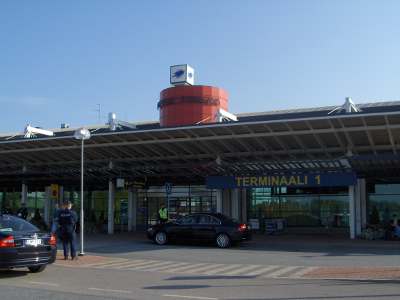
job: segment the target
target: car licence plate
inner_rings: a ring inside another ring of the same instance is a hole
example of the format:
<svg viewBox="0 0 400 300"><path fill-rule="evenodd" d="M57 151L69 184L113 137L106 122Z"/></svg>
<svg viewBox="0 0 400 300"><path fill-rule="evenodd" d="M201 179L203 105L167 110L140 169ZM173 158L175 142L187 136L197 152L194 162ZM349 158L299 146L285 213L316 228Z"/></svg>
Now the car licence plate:
<svg viewBox="0 0 400 300"><path fill-rule="evenodd" d="M25 245L27 246L31 246L36 247L40 245L42 245L42 239L29 239L25 241Z"/></svg>

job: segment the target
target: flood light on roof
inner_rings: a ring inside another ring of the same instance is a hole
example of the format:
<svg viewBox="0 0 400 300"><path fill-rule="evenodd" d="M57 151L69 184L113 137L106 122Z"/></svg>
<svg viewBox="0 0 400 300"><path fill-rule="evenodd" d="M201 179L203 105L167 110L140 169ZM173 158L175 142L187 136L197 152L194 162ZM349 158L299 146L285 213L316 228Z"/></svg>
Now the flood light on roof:
<svg viewBox="0 0 400 300"><path fill-rule="evenodd" d="M90 139L91 135L89 130L85 128L80 128L74 132L74 138L80 140L85 140Z"/></svg>

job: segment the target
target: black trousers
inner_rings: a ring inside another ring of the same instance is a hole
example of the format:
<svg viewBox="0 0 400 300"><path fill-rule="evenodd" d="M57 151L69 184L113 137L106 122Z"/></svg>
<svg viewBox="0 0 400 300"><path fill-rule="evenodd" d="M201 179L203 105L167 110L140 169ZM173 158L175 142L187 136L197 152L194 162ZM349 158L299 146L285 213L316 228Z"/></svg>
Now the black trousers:
<svg viewBox="0 0 400 300"><path fill-rule="evenodd" d="M62 239L63 247L64 257L68 257L69 247L70 249L70 255L72 258L76 256L76 235L74 231L68 231L63 233L62 234Z"/></svg>

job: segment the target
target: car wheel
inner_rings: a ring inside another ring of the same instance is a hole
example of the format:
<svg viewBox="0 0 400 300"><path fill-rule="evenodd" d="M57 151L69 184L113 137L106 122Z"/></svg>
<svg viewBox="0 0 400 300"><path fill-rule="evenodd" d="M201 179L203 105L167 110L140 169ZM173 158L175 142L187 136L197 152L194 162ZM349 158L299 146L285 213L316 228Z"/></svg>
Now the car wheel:
<svg viewBox="0 0 400 300"><path fill-rule="evenodd" d="M34 273L38 273L44 271L46 267L46 265L42 265L40 266L35 266L29 267L27 268L31 271L30 272Z"/></svg>
<svg viewBox="0 0 400 300"><path fill-rule="evenodd" d="M224 233L219 233L216 239L216 243L219 248L227 248L231 245L231 241L229 236L228 235Z"/></svg>
<svg viewBox="0 0 400 300"><path fill-rule="evenodd" d="M167 242L167 236L165 232L161 231L159 232L157 232L154 238L155 243L159 245L165 245Z"/></svg>

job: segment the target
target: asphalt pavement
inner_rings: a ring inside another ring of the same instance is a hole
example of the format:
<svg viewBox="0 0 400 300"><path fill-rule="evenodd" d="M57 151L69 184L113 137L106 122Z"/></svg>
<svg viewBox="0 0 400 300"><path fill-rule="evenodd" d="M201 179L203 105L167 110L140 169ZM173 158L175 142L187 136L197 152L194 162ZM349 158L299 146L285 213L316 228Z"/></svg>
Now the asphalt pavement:
<svg viewBox="0 0 400 300"><path fill-rule="evenodd" d="M92 235L85 238L85 256L76 261L66 261L59 259L42 273L32 274L24 270L19 270L0 273L0 300L17 299L150 299L154 299L243 300L273 299L278 300L311 299L400 299L400 267L399 242L371 241L353 241L337 238L315 238L303 236L255 236L254 240L241 246L228 249L220 249L212 245L177 244L162 246L158 246L147 240L143 234L122 234L112 235Z"/></svg>
<svg viewBox="0 0 400 300"><path fill-rule="evenodd" d="M49 267L45 272L38 274L31 274L24 271L16 271L0 274L0 291L2 300L29 299L137 299L149 300L188 299L213 300L223 299L230 300L246 300L273 299L277 300L316 299L400 299L400 292L399 283L395 281L378 281L320 280L316 279L310 280L271 279L259 277L236 276L232 277L209 275L179 275L150 272L122 270L68 268L54 265Z"/></svg>
<svg viewBox="0 0 400 300"><path fill-rule="evenodd" d="M340 266L369 267L400 266L400 241L382 241L350 240L346 238L335 238L320 236L298 236L288 235L274 236L256 235L252 241L241 244L241 246L228 249L220 249L212 245L178 244L162 246L158 246L147 239L143 233L121 233L123 234L107 235L103 234L87 236L86 241L85 252L97 255L117 257L132 259L148 259L205 263L271 265L296 266L325 266L336 267Z"/></svg>

